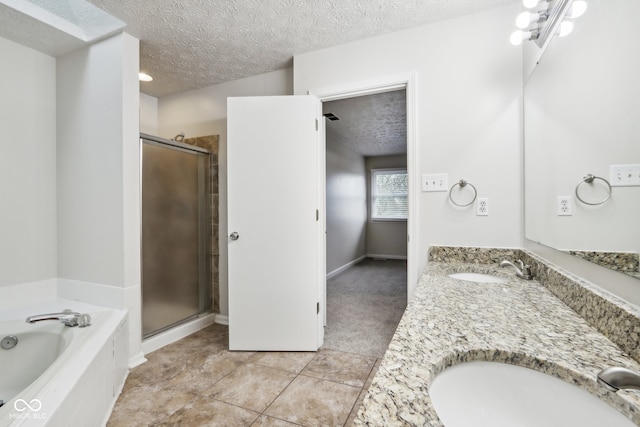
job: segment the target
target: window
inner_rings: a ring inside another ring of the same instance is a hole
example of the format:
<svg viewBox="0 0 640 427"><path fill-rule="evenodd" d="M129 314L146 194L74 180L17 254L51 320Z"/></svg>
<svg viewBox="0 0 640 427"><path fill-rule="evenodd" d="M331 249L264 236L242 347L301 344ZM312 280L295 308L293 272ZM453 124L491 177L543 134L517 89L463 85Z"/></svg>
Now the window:
<svg viewBox="0 0 640 427"><path fill-rule="evenodd" d="M375 220L406 220L408 211L408 182L406 169L373 169L371 172L371 218Z"/></svg>

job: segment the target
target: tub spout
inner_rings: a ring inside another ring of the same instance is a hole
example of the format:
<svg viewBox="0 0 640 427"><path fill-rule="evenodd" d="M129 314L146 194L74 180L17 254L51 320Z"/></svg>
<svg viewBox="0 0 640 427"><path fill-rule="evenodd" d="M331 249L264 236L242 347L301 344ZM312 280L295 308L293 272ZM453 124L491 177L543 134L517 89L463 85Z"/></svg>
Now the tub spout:
<svg viewBox="0 0 640 427"><path fill-rule="evenodd" d="M34 323L47 320L57 320L70 327L78 326L83 327L90 326L91 322L91 318L89 314L83 314L67 309L59 313L52 313L33 315L26 318L26 323Z"/></svg>
<svg viewBox="0 0 640 427"><path fill-rule="evenodd" d="M611 367L601 371L597 376L597 382L606 387L609 391L616 392L621 389L636 389L640 390L640 373L621 367Z"/></svg>
<svg viewBox="0 0 640 427"><path fill-rule="evenodd" d="M533 280L533 275L531 271L531 266L525 264L519 259L515 261L515 264L507 260L503 260L500 264L500 267L512 267L515 271L517 276L523 279L528 280Z"/></svg>

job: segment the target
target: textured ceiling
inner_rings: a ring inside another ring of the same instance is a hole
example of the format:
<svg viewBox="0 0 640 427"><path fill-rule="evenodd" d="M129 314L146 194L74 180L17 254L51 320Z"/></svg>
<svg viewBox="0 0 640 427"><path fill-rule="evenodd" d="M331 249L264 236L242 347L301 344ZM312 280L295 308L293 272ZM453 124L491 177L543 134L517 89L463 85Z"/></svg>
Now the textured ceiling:
<svg viewBox="0 0 640 427"><path fill-rule="evenodd" d="M154 81L140 86L143 92L158 97L268 72L290 66L294 55L453 17L512 3L519 0L217 0L88 0L94 5L126 23L125 31L141 39L141 69L153 75ZM0 36L4 37L56 56L70 51L82 45L80 41L55 29L47 30L44 25L0 4ZM55 0L55 2L69 2L72 0Z"/></svg>
<svg viewBox="0 0 640 427"><path fill-rule="evenodd" d="M354 151L365 156L376 156L400 154L406 153L406 90L402 90L333 101L323 103L323 113L332 113L340 119L336 121L326 120L326 130L328 138L332 138L348 146Z"/></svg>

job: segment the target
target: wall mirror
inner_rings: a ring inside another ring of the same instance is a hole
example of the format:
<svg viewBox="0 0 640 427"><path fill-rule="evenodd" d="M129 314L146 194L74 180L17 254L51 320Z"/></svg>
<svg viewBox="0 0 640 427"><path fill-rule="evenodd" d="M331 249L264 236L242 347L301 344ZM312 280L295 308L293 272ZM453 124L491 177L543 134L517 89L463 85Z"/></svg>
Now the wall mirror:
<svg viewBox="0 0 640 427"><path fill-rule="evenodd" d="M573 32L567 36L553 38L526 81L524 101L525 238L564 251L640 279L638 260L640 249L640 186L616 186L610 175L610 165L640 164L640 56L637 44L640 28L636 21L640 13L640 0L588 0L588 11L576 21ZM604 180L597 179L590 183L582 181L589 174L603 178L612 183L611 196L605 203L590 205L606 198L609 190ZM575 189L580 184L578 197Z"/></svg>

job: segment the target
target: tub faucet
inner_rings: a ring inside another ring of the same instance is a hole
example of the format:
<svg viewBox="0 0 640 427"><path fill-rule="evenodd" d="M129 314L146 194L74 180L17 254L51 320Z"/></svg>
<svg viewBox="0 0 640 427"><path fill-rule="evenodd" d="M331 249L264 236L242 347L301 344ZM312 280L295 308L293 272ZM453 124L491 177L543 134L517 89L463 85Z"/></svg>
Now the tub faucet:
<svg viewBox="0 0 640 427"><path fill-rule="evenodd" d="M503 260L500 264L500 267L504 267L508 266L513 268L516 272L516 275L521 278L527 280L533 280L533 275L531 271L531 266L525 264L519 259L515 261L515 264L507 260Z"/></svg>
<svg viewBox="0 0 640 427"><path fill-rule="evenodd" d="M66 309L59 313L52 313L33 315L26 318L26 323L34 323L47 320L57 320L70 327L74 327L76 326L83 327L90 326L91 322L91 318L89 314L83 314Z"/></svg>
<svg viewBox="0 0 640 427"><path fill-rule="evenodd" d="M610 391L615 392L621 389L636 389L640 390L640 374L629 369L621 367L612 367L602 370L597 376L597 382L602 385Z"/></svg>

